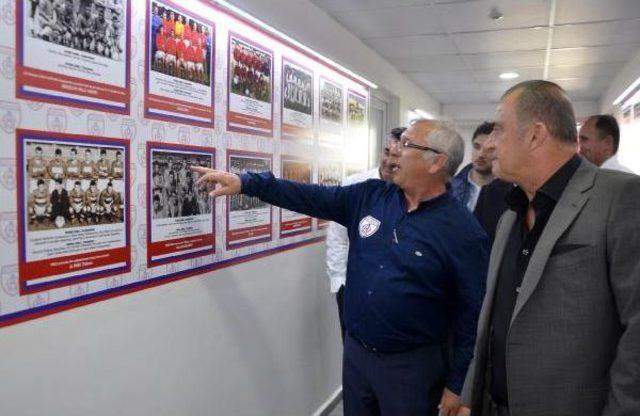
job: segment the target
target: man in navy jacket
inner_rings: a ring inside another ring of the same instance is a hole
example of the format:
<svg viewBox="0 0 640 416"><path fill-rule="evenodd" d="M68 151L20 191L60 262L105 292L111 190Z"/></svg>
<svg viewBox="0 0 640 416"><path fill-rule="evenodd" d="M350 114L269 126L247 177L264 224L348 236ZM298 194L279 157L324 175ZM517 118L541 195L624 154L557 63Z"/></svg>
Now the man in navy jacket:
<svg viewBox="0 0 640 416"><path fill-rule="evenodd" d="M276 179L270 172L236 175L206 168L192 167L201 175L197 185L209 187L212 196L246 194L287 209L338 222L347 228L350 242L345 299L345 320L347 332L344 349L343 378L344 409L347 416L386 415L390 416L429 415L455 415L460 405L459 396L473 351L478 315L484 294L488 255L488 241L485 233L469 211L453 198L447 188L447 182L455 172L463 157L464 145L458 134L439 122L423 120L414 123L404 132L399 143L392 146L393 184L376 179L345 187L324 187ZM447 359L446 343L453 338L452 360Z"/></svg>

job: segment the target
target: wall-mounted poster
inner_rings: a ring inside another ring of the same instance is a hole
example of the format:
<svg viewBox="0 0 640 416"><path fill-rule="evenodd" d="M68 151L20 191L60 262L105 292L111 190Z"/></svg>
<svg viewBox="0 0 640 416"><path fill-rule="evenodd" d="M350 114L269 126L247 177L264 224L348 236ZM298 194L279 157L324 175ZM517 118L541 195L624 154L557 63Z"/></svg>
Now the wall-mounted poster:
<svg viewBox="0 0 640 416"><path fill-rule="evenodd" d="M325 186L340 186L342 183L343 172L342 171L342 163L338 161L320 161L318 164L318 184ZM321 219L318 219L318 228L324 228L328 226L329 221Z"/></svg>
<svg viewBox="0 0 640 416"><path fill-rule="evenodd" d="M272 137L273 133L273 52L257 44L248 41L235 34L230 33L229 37L228 84L228 97L227 130L268 137Z"/></svg>
<svg viewBox="0 0 640 416"><path fill-rule="evenodd" d="M251 197L242 194L232 196L227 198L227 220L226 243L227 249L231 249L272 240L272 206L255 197ZM227 168L229 172L239 174L250 172L264 172L272 170L272 156L268 154L231 150L227 150Z"/></svg>
<svg viewBox="0 0 640 416"><path fill-rule="evenodd" d="M320 129L319 144L334 147L341 147L343 143L343 121L344 119L343 90L341 86L320 76L319 108L320 106Z"/></svg>
<svg viewBox="0 0 640 416"><path fill-rule="evenodd" d="M17 62L16 91L17 97L37 101L44 101L84 108L90 108L129 115L130 89L129 61L130 5L129 0L44 0L40 1L17 0L17 21L16 30Z"/></svg>
<svg viewBox="0 0 640 416"><path fill-rule="evenodd" d="M215 157L215 150L210 148L151 142L147 142L147 218L147 263L149 267L215 253L215 222L213 205L207 190L198 189L195 184L198 175L190 170L190 166L214 167Z"/></svg>
<svg viewBox="0 0 640 416"><path fill-rule="evenodd" d="M365 130L367 117L367 101L366 97L351 90L349 90L347 96L347 118L349 131L354 131L361 132Z"/></svg>
<svg viewBox="0 0 640 416"><path fill-rule="evenodd" d="M160 1L150 0L147 4L146 29L147 36L146 49L145 116L152 118L211 127L214 119L213 69L214 31L214 24L165 0Z"/></svg>
<svg viewBox="0 0 640 416"><path fill-rule="evenodd" d="M107 275L124 273L130 271L129 203L129 146L127 141L90 136L66 135L24 130L17 130L17 138L19 270L20 293L25 294L95 279Z"/></svg>
<svg viewBox="0 0 640 416"><path fill-rule="evenodd" d="M282 208L280 210L280 238L282 238L312 231L312 217ZM282 156L281 161L281 177L285 179L297 182L310 184L312 181L312 163L308 161L288 156Z"/></svg>
<svg viewBox="0 0 640 416"><path fill-rule="evenodd" d="M286 139L291 139L300 141L308 144L312 143L314 134L313 127L314 85L313 72L286 59L283 59L282 80L282 137Z"/></svg>

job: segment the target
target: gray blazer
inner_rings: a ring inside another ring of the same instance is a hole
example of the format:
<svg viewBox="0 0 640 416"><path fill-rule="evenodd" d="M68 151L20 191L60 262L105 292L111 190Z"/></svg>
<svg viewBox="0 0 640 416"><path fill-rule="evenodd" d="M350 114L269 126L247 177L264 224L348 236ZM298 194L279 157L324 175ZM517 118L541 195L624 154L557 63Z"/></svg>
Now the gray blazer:
<svg viewBox="0 0 640 416"><path fill-rule="evenodd" d="M507 338L507 382L511 416L640 416L640 176L599 169L584 160L563 192L539 240L524 277L512 317ZM472 416L486 415L487 395L487 364L490 322L498 272L510 231L517 217L513 211L506 211L499 223L489 265L487 290L479 320L474 359L469 368L462 394L462 402L472 407Z"/></svg>

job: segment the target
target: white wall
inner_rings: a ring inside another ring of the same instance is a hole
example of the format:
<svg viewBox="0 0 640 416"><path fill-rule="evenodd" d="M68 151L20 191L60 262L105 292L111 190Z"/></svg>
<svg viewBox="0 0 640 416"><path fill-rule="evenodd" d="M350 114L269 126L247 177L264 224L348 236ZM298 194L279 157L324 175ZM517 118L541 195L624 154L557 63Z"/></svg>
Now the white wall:
<svg viewBox="0 0 640 416"><path fill-rule="evenodd" d="M406 125L410 109L419 108L436 116L440 114L440 103L426 94L423 90L396 69L386 60L376 53L324 11L308 0L231 0L232 3L258 17L275 28L370 80L400 97L399 119L397 123Z"/></svg>
<svg viewBox="0 0 640 416"><path fill-rule="evenodd" d="M203 416L310 415L339 385L341 347L334 298L328 295L326 279L323 274L324 244L316 244L199 277L184 280L3 329L0 339L0 414L8 416L99 416L130 415Z"/></svg>

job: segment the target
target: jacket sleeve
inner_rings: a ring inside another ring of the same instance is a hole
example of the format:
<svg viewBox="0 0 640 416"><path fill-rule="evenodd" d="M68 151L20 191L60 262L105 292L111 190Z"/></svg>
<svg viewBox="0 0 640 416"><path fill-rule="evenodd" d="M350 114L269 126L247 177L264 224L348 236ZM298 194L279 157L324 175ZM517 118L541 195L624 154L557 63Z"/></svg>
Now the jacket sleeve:
<svg viewBox="0 0 640 416"><path fill-rule="evenodd" d="M610 368L610 386L608 398L602 416L640 415L640 258L639 254L640 242L640 177L629 175L623 189L614 196L607 225L607 253L609 268L609 281L618 312L619 322L623 332L618 343L616 355Z"/></svg>
<svg viewBox="0 0 640 416"><path fill-rule="evenodd" d="M242 184L241 193L251 196L256 197L263 201L276 206L311 216L334 221L344 226L348 223L350 208L359 198L361 184L344 187L337 186L329 187L312 184L306 184L275 178L271 171L261 173L247 173L240 175Z"/></svg>

